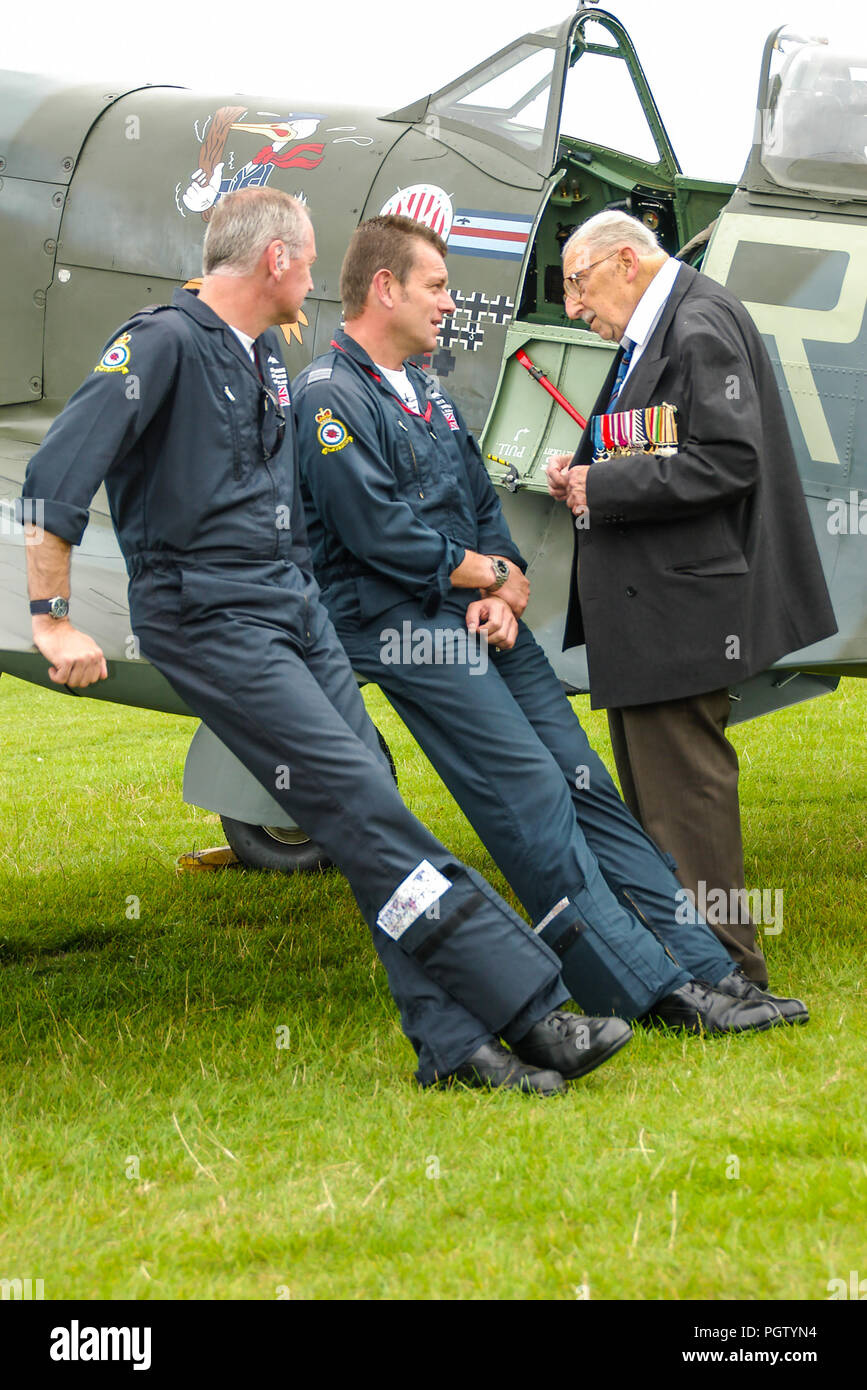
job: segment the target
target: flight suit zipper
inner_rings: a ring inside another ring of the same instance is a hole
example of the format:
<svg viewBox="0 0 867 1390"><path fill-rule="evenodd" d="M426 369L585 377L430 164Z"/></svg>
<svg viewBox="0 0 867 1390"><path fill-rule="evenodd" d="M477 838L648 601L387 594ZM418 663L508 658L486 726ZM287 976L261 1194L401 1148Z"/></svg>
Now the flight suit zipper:
<svg viewBox="0 0 867 1390"><path fill-rule="evenodd" d="M271 491L271 512L274 518L274 537L272 559L281 559L280 532L277 523L278 513L276 477L270 466L270 461L265 455L264 462L264 467L270 483Z"/></svg>
<svg viewBox="0 0 867 1390"><path fill-rule="evenodd" d="M233 476L235 481L240 481L241 475L241 445L239 431L234 407L236 400L228 385L224 385L224 391L228 404L228 412L233 452Z"/></svg>
<svg viewBox="0 0 867 1390"><path fill-rule="evenodd" d="M662 947L666 954L675 965L680 964L654 929L629 892L624 889L620 889L621 896L629 905L638 918L648 929Z"/></svg>
<svg viewBox="0 0 867 1390"><path fill-rule="evenodd" d="M409 428L404 424L402 420L397 420L398 425L404 432L407 436L407 441L412 458L418 494L419 498L424 499L425 495L421 485L421 478L416 455L410 436Z"/></svg>
<svg viewBox="0 0 867 1390"><path fill-rule="evenodd" d="M418 486L418 494L421 499L424 499L425 494L421 486L421 479L416 456L411 439L408 441L412 456L414 469Z"/></svg>

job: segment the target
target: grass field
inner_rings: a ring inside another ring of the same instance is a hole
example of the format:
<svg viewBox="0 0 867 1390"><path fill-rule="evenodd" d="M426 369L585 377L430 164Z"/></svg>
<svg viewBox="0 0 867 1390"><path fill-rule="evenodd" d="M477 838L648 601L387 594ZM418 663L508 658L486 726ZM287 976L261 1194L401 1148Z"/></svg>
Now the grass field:
<svg viewBox="0 0 867 1390"><path fill-rule="evenodd" d="M681 1039L642 1031L618 1057L554 1101L476 1091L421 1092L368 932L339 873L287 878L238 871L177 875L179 853L223 841L217 817L182 805L179 782L192 722L43 692L6 677L0 683L4 770L0 801L0 1278L43 1279L45 1299L416 1298L828 1299L828 1280L867 1276L865 1118L867 870L867 682L845 681L835 695L738 728L748 885L784 889L784 930L764 939L774 988L804 995L813 1010L810 1026L737 1039ZM396 757L404 798L445 842L507 892L492 862L377 690L367 700ZM611 763L603 719L577 700L591 738Z"/></svg>

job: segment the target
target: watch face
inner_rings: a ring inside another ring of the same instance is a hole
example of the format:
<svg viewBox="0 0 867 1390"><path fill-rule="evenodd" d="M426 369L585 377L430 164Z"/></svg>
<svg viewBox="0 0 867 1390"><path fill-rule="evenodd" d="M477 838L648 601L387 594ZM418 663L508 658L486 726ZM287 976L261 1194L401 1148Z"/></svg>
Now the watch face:
<svg viewBox="0 0 867 1390"><path fill-rule="evenodd" d="M64 597L55 597L50 602L49 611L52 618L58 620L66 618L69 612L69 603Z"/></svg>

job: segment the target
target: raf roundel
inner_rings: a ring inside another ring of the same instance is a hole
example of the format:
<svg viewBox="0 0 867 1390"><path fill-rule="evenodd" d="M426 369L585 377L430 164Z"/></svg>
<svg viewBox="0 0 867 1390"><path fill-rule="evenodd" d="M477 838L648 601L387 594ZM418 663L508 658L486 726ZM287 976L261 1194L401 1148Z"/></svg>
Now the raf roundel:
<svg viewBox="0 0 867 1390"><path fill-rule="evenodd" d="M315 418L318 426L317 435L323 454L339 451L352 441L352 437L348 432L345 425L339 420L333 417L330 409L324 408L317 412Z"/></svg>
<svg viewBox="0 0 867 1390"><path fill-rule="evenodd" d="M131 336L125 332L108 348L94 370L101 372L116 372L127 373L131 354L129 345Z"/></svg>

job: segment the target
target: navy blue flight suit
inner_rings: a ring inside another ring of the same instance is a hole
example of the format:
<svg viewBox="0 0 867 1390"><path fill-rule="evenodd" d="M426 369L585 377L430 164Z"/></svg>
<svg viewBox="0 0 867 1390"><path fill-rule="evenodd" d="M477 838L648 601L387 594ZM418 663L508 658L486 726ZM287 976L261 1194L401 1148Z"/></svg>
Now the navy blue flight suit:
<svg viewBox="0 0 867 1390"><path fill-rule="evenodd" d="M328 351L304 370L292 385L308 531L321 594L355 670L379 684L442 777L538 928L556 914L545 936L559 952L572 942L562 968L571 994L588 1013L637 1017L692 977L718 983L734 964L682 893L670 863L634 820L588 740L544 654L523 621L513 650L491 653L486 671L469 661L448 662L448 642L441 641L442 662L435 659L437 635L465 633L465 612L478 593L451 587L449 576L469 550L505 557L524 569L478 449L455 406L422 371L408 367L421 412L411 412L354 338L340 331ZM429 659L413 660L413 651L424 653L423 633L430 633Z"/></svg>
<svg viewBox="0 0 867 1390"><path fill-rule="evenodd" d="M405 808L313 578L298 484L297 450L286 372L273 330L255 340L256 366L227 324L189 291L176 291L172 305L145 312L125 324L29 461L23 499L43 499L45 529L74 545L81 541L93 495L103 478L128 571L131 623L144 653L186 701L345 873L369 927L408 1035L419 1056L418 1079L425 1085L454 1070L483 1042L498 1034L513 1042L567 997L556 957L478 874L454 858Z"/></svg>

